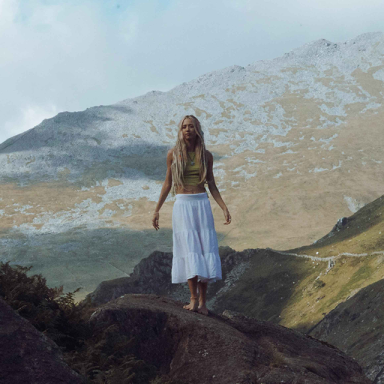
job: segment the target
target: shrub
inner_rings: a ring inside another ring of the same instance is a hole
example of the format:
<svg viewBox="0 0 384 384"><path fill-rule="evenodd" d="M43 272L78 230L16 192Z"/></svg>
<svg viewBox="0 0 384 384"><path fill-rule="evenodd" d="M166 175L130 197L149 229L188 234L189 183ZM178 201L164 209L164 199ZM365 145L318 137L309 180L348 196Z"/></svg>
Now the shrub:
<svg viewBox="0 0 384 384"><path fill-rule="evenodd" d="M79 307L75 305L73 296L80 288L77 289L73 292L63 294L63 286L56 288L49 288L46 284L46 280L41 274L30 276L26 274L32 267L25 267L18 265L14 267L10 266L9 262L5 263L1 262L0 267L0 294L7 303L22 316L31 322L37 329L45 334L58 344L62 350L71 350L81 345L84 338L88 337L88 328L85 321L82 317L82 312Z"/></svg>
<svg viewBox="0 0 384 384"><path fill-rule="evenodd" d="M138 358L131 351L132 340L120 334L118 342L113 338L113 328L107 328L99 337L94 337L88 322L89 314L95 310L89 305L82 308L74 302L74 295L80 288L74 291L63 294L63 286L56 288L47 287L45 278L40 274L28 277L26 273L32 268L18 265L13 267L6 263L0 262L0 296L15 310L22 316L31 322L36 328L54 341L62 350L65 362L73 369L86 378L86 382L90 384L177 384L176 382L157 376L157 368Z"/></svg>

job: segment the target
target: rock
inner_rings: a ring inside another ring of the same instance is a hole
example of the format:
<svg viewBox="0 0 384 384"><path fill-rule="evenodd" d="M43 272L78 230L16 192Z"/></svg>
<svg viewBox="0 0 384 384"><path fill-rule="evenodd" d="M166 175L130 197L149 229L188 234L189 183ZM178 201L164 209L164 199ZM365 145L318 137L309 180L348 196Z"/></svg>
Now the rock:
<svg viewBox="0 0 384 384"><path fill-rule="evenodd" d="M330 232L321 238L315 241L314 244L319 244L324 242L333 236L337 233L344 229L345 229L346 225L350 222L351 218L345 217L341 217L343 218L339 218L337 222L334 226Z"/></svg>
<svg viewBox="0 0 384 384"><path fill-rule="evenodd" d="M63 360L62 354L60 348L50 339L40 332L30 323L15 311L0 297L0 383L5 384L53 384L68 383L72 384L85 383L85 379L72 370Z"/></svg>
<svg viewBox="0 0 384 384"><path fill-rule="evenodd" d="M155 293L161 295L173 295L175 299L189 298L188 292L188 288L183 288L180 284L172 285L171 280L172 253L154 251L147 257L143 259L135 266L133 271L130 276L101 282L98 286L95 291L87 295L80 305L84 306L87 302L93 305L100 305L117 298L126 293Z"/></svg>
<svg viewBox="0 0 384 384"><path fill-rule="evenodd" d="M339 219L336 224L332 230L335 231L340 231L346 224L347 226L348 221L348 217L343 217Z"/></svg>
<svg viewBox="0 0 384 384"><path fill-rule="evenodd" d="M148 257L143 259L135 266L133 271L130 276L101 282L94 292L90 293L79 305L84 306L88 303L95 305L100 305L117 298L124 294L131 293L156 294L169 297L178 300L185 301L189 299L190 295L189 289L187 283L183 284L172 284L171 279L172 257L172 253L154 251ZM214 285L209 287L209 297L213 297L226 283L226 278L233 279L231 272L243 262L248 261L252 253L249 249L242 252L237 252L226 245L225 247L219 247L219 253L221 258L223 281L217 281ZM206 304L210 308L209 303Z"/></svg>
<svg viewBox="0 0 384 384"><path fill-rule="evenodd" d="M199 383L241 384L255 383L274 384L278 383L317 384L332 383L367 384L371 381L364 377L362 370L357 363L335 347L290 329L244 316L235 312L224 312L223 316L212 314L208 316L188 311L182 308L183 303L157 295L127 294L98 308L88 319L96 337L107 328L113 330L109 333L111 342L125 336L132 339L132 348L135 355L158 368L163 378L179 381L186 384Z"/></svg>
<svg viewBox="0 0 384 384"><path fill-rule="evenodd" d="M357 360L368 377L373 380L375 384L384 384L384 310L383 306L384 298L384 280L381 280L362 289L352 297L339 305L328 314L314 327L310 330L309 334L317 338L328 342L336 346L349 355Z"/></svg>

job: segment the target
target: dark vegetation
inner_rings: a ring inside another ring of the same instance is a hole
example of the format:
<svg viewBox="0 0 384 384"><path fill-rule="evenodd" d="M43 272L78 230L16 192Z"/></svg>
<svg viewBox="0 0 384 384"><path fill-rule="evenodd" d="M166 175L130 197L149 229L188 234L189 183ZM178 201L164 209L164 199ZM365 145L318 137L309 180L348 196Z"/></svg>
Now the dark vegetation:
<svg viewBox="0 0 384 384"><path fill-rule="evenodd" d="M27 273L32 267L25 267L17 265L13 267L6 263L0 262L0 295L12 308L29 321L37 329L53 340L62 350L65 362L74 370L85 377L85 383L94 384L142 384L178 384L174 381L170 381L160 376L156 367L136 357L132 352L133 336L130 340L124 336L117 342L109 337L112 330L108 328L94 337L92 329L88 322L89 317L94 311L96 307L88 306L81 308L74 302L74 295L80 288L73 292L63 293L63 286L56 288L49 288L46 284L46 280L41 274L28 277Z"/></svg>

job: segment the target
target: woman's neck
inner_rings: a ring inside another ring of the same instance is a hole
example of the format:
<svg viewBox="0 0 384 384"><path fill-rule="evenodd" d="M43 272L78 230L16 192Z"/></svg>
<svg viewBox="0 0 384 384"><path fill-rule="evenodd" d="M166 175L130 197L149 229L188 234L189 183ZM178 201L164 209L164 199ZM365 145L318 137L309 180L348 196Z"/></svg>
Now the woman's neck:
<svg viewBox="0 0 384 384"><path fill-rule="evenodd" d="M188 142L190 141L185 140L186 147L188 152L194 152L195 150L196 145L195 140L192 142Z"/></svg>

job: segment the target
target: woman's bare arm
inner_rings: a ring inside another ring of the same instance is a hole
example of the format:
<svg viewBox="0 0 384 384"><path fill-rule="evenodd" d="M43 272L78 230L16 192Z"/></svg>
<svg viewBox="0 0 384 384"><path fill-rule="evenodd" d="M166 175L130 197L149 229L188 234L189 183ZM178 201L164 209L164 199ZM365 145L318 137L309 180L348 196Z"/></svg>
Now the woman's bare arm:
<svg viewBox="0 0 384 384"><path fill-rule="evenodd" d="M159 200L156 206L152 221L153 226L157 231L159 228L159 210L160 210L170 191L172 187L172 177L171 166L173 159L173 151L174 150L170 149L167 154L167 169L165 181L164 181L160 195Z"/></svg>
<svg viewBox="0 0 384 384"><path fill-rule="evenodd" d="M206 179L208 184L208 187L212 195L217 203L222 209L224 213L226 220L225 224L229 224L231 221L231 217L229 213L228 209L222 198L218 189L216 185L213 173L213 155L208 151L207 150L208 160L208 166Z"/></svg>

